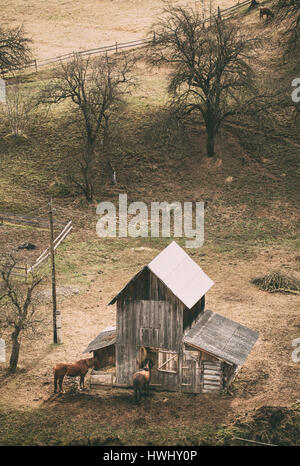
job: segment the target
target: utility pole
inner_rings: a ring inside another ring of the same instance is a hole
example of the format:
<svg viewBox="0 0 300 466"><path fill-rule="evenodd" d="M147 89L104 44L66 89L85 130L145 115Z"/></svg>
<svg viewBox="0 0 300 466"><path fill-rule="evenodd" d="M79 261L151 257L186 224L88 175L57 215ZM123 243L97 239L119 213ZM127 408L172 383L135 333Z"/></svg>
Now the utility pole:
<svg viewBox="0 0 300 466"><path fill-rule="evenodd" d="M61 328L60 317L60 313L57 309L56 296L56 281L55 262L54 239L53 216L52 199L51 197L49 204L49 213L50 247L51 262L52 276L52 292L53 314L53 343L56 344L61 343L61 337L60 332Z"/></svg>
<svg viewBox="0 0 300 466"><path fill-rule="evenodd" d="M205 27L205 18L206 20L205 15L206 17L205 10L205 0L201 0L202 2L202 15L203 27Z"/></svg>

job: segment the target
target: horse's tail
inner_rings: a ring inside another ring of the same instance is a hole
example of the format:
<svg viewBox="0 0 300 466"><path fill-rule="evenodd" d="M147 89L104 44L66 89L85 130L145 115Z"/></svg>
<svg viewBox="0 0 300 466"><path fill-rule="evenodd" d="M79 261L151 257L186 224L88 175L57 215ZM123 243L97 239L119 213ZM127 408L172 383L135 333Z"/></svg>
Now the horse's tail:
<svg viewBox="0 0 300 466"><path fill-rule="evenodd" d="M57 391L57 378L58 380L57 373L55 367L53 367L54 379L54 393L58 392Z"/></svg>
<svg viewBox="0 0 300 466"><path fill-rule="evenodd" d="M134 387L134 399L135 403L138 403L139 399L140 392L138 387Z"/></svg>
<svg viewBox="0 0 300 466"><path fill-rule="evenodd" d="M141 397L141 387L139 383L134 383L134 399L135 403L138 403Z"/></svg>
<svg viewBox="0 0 300 466"><path fill-rule="evenodd" d="M135 373L133 377L134 396L134 399L137 404L141 396L141 381L139 375L140 374Z"/></svg>

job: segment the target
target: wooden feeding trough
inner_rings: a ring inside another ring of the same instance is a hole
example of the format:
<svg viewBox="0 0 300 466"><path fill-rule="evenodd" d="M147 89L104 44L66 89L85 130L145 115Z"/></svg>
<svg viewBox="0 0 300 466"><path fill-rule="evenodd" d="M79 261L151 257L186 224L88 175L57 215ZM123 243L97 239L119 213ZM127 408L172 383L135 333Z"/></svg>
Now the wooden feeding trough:
<svg viewBox="0 0 300 466"><path fill-rule="evenodd" d="M92 372L90 380L90 389L99 386L114 386L116 381L115 358L116 330L115 326L106 329L97 336L88 346L84 352L92 352L95 359L95 367Z"/></svg>
<svg viewBox="0 0 300 466"><path fill-rule="evenodd" d="M143 359L150 357L154 364L151 376L151 387L156 389L178 391L193 393L225 393L238 370L244 363L258 337L258 333L238 323L205 309L205 295L214 283L175 241L173 242L133 277L117 295L110 301L109 305L117 303L117 317L116 328L107 329L99 334L89 345L84 352L94 352L97 369L91 373L91 387L104 386L131 387L133 374L140 366Z"/></svg>

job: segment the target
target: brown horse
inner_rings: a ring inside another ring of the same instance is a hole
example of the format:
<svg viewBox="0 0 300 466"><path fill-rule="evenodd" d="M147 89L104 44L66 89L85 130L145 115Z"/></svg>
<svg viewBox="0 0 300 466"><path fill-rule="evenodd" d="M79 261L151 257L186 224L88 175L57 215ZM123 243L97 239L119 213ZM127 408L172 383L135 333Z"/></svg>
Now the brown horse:
<svg viewBox="0 0 300 466"><path fill-rule="evenodd" d="M58 380L60 392L63 392L62 386L64 377L65 376L75 377L80 376L80 388L84 388L84 380L85 376L90 368L94 366L94 358L87 358L89 359L84 359L77 361L74 363L60 363L56 364L53 368L54 380L54 393L58 392L57 391L57 382Z"/></svg>
<svg viewBox="0 0 300 466"><path fill-rule="evenodd" d="M274 18L274 13L268 8L260 8L260 19L263 19L264 16L268 17L266 18L268 19L270 17Z"/></svg>
<svg viewBox="0 0 300 466"><path fill-rule="evenodd" d="M146 359L145 359L141 366L141 369L133 375L134 398L136 403L140 401L142 394L143 391L145 395L145 396L149 396L149 386L151 378L151 369L153 366L153 362L148 358Z"/></svg>

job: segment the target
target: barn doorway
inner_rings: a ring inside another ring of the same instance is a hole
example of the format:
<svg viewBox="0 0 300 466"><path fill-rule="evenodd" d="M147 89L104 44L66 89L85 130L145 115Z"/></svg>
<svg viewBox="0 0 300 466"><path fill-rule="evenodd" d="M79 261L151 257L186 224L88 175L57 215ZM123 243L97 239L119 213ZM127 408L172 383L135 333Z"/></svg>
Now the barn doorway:
<svg viewBox="0 0 300 466"><path fill-rule="evenodd" d="M161 384L159 378L160 375L158 369L158 356L159 350L158 348L148 347L140 347L139 350L139 366L140 368L142 362L147 358L151 359L152 363L153 361L153 366L151 372L151 379L150 386L161 386Z"/></svg>

